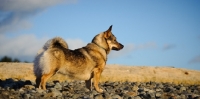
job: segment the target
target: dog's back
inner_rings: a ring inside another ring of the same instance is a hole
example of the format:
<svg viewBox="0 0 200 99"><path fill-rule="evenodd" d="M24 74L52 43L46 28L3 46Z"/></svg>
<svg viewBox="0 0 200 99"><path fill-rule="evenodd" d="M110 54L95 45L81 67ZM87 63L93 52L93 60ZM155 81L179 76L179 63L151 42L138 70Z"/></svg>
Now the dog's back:
<svg viewBox="0 0 200 99"><path fill-rule="evenodd" d="M57 37L46 42L42 50L37 55L34 62L34 72L36 76L37 77L41 76L41 75L50 73L52 69L54 73L52 74L55 74L58 70L58 72L66 75L71 78L76 79L81 79L86 80L84 79L89 79L91 72L91 71L94 67L96 63L95 64L93 55L97 57L100 56L93 51L91 50L98 50L98 47L95 45L90 43L86 46L85 47L73 50L68 49L67 43L61 38Z"/></svg>

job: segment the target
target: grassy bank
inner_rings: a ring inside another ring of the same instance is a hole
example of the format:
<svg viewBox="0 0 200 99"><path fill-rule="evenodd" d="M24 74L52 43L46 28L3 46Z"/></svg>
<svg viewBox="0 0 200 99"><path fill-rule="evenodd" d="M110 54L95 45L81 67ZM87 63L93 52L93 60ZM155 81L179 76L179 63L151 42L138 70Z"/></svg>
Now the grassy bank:
<svg viewBox="0 0 200 99"><path fill-rule="evenodd" d="M200 71L184 69L179 68L167 67L163 67L143 66L130 66L112 65L107 65L105 68L105 69L102 74L101 79L102 82L107 81L123 81L144 82L154 81L157 82L167 82L177 84L196 84L200 85ZM0 79L9 79L7 78L22 79L30 80L34 81L35 79L35 77L33 71L33 64L31 63L0 63ZM67 80L70 81L70 79L69 79L64 76L60 74L56 74L56 75L49 79L52 80L56 80L63 81Z"/></svg>

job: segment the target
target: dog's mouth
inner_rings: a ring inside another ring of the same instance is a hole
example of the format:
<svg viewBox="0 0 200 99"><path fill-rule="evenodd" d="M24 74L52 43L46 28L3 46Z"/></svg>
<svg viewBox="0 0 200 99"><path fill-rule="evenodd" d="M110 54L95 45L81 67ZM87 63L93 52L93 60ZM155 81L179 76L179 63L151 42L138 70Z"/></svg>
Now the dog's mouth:
<svg viewBox="0 0 200 99"><path fill-rule="evenodd" d="M117 51L121 50L124 46L123 45L119 43L119 47L112 47L112 50L116 50Z"/></svg>

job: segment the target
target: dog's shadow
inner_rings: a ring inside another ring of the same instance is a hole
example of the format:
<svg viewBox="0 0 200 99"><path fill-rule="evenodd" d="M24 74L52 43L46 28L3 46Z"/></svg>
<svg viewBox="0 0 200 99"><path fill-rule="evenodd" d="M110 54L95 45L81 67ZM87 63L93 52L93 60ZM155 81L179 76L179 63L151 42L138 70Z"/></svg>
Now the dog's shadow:
<svg viewBox="0 0 200 99"><path fill-rule="evenodd" d="M15 79L10 78L3 80L0 79L0 88L1 86L0 90L5 89L12 89L16 90L21 88L25 86L26 85L30 85L35 86L35 83L29 80L25 80L23 79L19 80Z"/></svg>

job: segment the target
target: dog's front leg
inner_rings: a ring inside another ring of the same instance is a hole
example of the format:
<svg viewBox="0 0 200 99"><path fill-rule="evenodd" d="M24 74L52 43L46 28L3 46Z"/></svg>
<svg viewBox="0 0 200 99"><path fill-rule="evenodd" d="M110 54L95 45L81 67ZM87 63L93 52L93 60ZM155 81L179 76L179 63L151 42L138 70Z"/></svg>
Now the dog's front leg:
<svg viewBox="0 0 200 99"><path fill-rule="evenodd" d="M104 90L100 89L98 83L99 85L100 76L103 70L100 68L94 68L93 72L94 74L94 80L93 78L95 90L99 92L100 93L104 92L102 91Z"/></svg>

